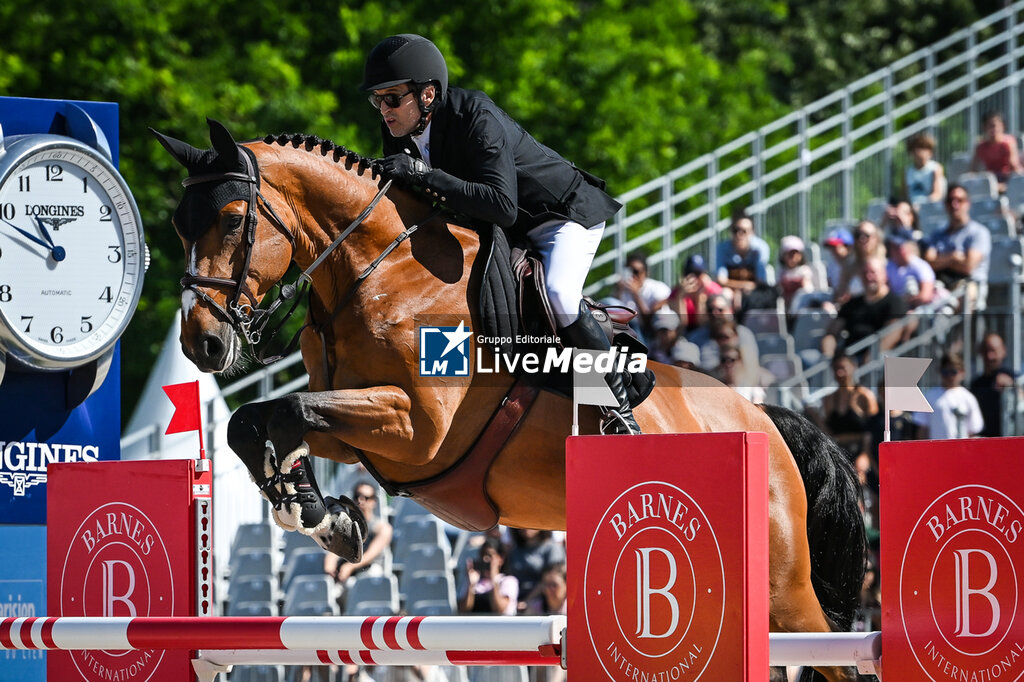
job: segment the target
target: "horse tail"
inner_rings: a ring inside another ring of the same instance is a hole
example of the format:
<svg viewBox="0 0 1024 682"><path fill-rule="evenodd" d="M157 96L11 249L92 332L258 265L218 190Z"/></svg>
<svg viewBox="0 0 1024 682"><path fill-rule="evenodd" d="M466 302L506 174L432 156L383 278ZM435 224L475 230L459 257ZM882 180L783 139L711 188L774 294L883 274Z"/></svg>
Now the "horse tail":
<svg viewBox="0 0 1024 682"><path fill-rule="evenodd" d="M824 612L833 623L835 631L849 631L859 600L865 570L866 532L860 508L860 488L853 468L846 455L836 443L805 417L791 410L776 406L760 405L775 425L792 453L804 482L807 500L807 533L811 557L813 587Z"/></svg>

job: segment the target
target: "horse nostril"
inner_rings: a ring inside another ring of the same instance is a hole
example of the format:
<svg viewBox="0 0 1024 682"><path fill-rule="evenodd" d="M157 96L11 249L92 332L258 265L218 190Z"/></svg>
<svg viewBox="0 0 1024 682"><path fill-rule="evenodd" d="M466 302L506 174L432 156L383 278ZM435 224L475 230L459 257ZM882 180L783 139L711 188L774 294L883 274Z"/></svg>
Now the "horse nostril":
<svg viewBox="0 0 1024 682"><path fill-rule="evenodd" d="M212 334L205 334L202 339L202 349L205 355L208 359L215 360L220 358L224 351L224 345L220 338Z"/></svg>

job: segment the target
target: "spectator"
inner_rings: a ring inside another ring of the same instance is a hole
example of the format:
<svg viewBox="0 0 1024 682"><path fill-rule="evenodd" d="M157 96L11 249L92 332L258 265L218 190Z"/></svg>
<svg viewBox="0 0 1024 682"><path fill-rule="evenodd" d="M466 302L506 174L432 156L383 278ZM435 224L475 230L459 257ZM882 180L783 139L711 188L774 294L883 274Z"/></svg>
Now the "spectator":
<svg viewBox="0 0 1024 682"><path fill-rule="evenodd" d="M680 338L676 342L672 349L672 365L685 369L700 371L700 350L698 346L684 338Z"/></svg>
<svg viewBox="0 0 1024 682"><path fill-rule="evenodd" d="M976 144L970 167L970 171L988 171L994 174L1000 185L999 191L1004 193L1006 181L1011 174L1024 172L1019 156L1016 137L1006 132L1005 121L1001 112L988 112L983 119L983 138Z"/></svg>
<svg viewBox="0 0 1024 682"><path fill-rule="evenodd" d="M970 297L976 301L979 310L984 308L991 250L991 234L987 228L970 218L970 198L965 188L957 184L951 184L946 199L949 222L946 228L928 237L923 258L932 266L938 280L951 291L962 282L969 281L975 285Z"/></svg>
<svg viewBox="0 0 1024 682"><path fill-rule="evenodd" d="M834 300L840 304L852 297L864 293L864 284L860 277L868 258L885 258L885 247L878 227L872 222L865 220L859 223L853 234L854 242L851 258L847 260L846 264L842 272L838 286L834 289Z"/></svg>
<svg viewBox="0 0 1024 682"><path fill-rule="evenodd" d="M922 439L959 439L978 435L984 428L984 421L977 401L973 394L961 385L964 375L963 361L957 353L945 353L940 362L941 386L930 389L924 394L935 411L931 413L914 413L914 419L919 428L918 437Z"/></svg>
<svg viewBox="0 0 1024 682"><path fill-rule="evenodd" d="M797 294L803 292L810 292L814 290L813 279L813 270L806 262L804 252L805 248L803 240L796 236L791 235L783 237L780 241L780 268L778 280L786 312L791 312L791 306Z"/></svg>
<svg viewBox="0 0 1024 682"><path fill-rule="evenodd" d="M377 490L370 482L361 481L353 487L352 496L366 520L368 532L364 542L364 549L362 559L356 563L343 561L337 556L329 552L324 556L324 571L343 587L358 573L379 571L383 575L384 552L391 544L393 530L391 524L377 516L378 503Z"/></svg>
<svg viewBox="0 0 1024 682"><path fill-rule="evenodd" d="M832 361L833 374L837 384L837 389L823 398L820 425L844 450L857 471L862 485L866 484L868 473L872 469L870 420L879 412L878 400L871 389L857 382L855 376L856 366L852 358L843 354L837 354Z"/></svg>
<svg viewBox="0 0 1024 682"><path fill-rule="evenodd" d="M718 379L744 397L755 403L763 403L765 396L765 391L759 384L756 373L752 374L749 371L749 364L743 356L740 346L733 342L726 342L721 346L720 355L720 364L715 370L714 374Z"/></svg>
<svg viewBox="0 0 1024 682"><path fill-rule="evenodd" d="M838 288L842 272L852 257L851 250L854 240L852 233L844 228L835 228L828 233L823 243L830 254L826 265L826 276L829 287L834 291Z"/></svg>
<svg viewBox="0 0 1024 682"><path fill-rule="evenodd" d="M530 601L524 615L534 616L567 615L567 574L565 562L560 562L545 567L541 578L539 595ZM566 671L558 666L545 666L533 668L535 682L566 682Z"/></svg>
<svg viewBox="0 0 1024 682"><path fill-rule="evenodd" d="M840 346L841 334L845 333L845 340L841 347L846 348L878 332L904 316L907 311L905 302L891 291L886 276L886 262L883 258L871 257L865 262L862 274L865 290L863 294L851 298L839 308L838 315L831 323L822 340L822 352L825 357L833 357ZM881 340L880 350L888 350L896 346L903 338L904 330L900 329L890 333Z"/></svg>
<svg viewBox="0 0 1024 682"><path fill-rule="evenodd" d="M627 306L638 312L645 331L649 331L653 315L661 310L668 300L671 294L670 286L659 280L649 277L646 256L638 251L628 255L626 261L626 269L618 285L618 298Z"/></svg>
<svg viewBox="0 0 1024 682"><path fill-rule="evenodd" d="M769 250L768 244L754 235L754 225L752 219L743 212L735 214L730 228L731 238L718 244L717 251L718 272L717 277L719 284L733 292L733 306L739 308L742 301L742 295L755 289L757 285L767 283L767 269Z"/></svg>
<svg viewBox="0 0 1024 682"><path fill-rule="evenodd" d="M900 236L910 239L919 239L922 235L916 224L916 216L915 209L908 201L892 197L886 209L882 224L883 238L887 239L891 236Z"/></svg>
<svg viewBox="0 0 1024 682"><path fill-rule="evenodd" d="M529 601L524 615L567 615L567 578L566 565L564 561L548 564L543 568L538 585L539 589L538 594Z"/></svg>
<svg viewBox="0 0 1024 682"><path fill-rule="evenodd" d="M460 594L458 601L459 613L485 613L505 615L517 615L519 587L517 579L513 576L502 573L506 555L505 545L493 537L487 537L480 547L478 559L467 559L466 571L468 579L464 594Z"/></svg>
<svg viewBox="0 0 1024 682"><path fill-rule="evenodd" d="M679 317L672 312L655 314L652 324L652 341L649 346L649 359L666 364L671 362L671 351L678 337Z"/></svg>
<svg viewBox="0 0 1024 682"><path fill-rule="evenodd" d="M713 280L708 273L704 257L695 253L687 259L679 282L670 295L669 306L679 315L685 334L707 322L706 308L709 296L722 293L722 286Z"/></svg>
<svg viewBox="0 0 1024 682"><path fill-rule="evenodd" d="M936 144L934 139L929 133L921 133L911 137L908 141L907 147L911 157L911 164L905 169L904 178L904 197L915 207L927 202L940 200L943 196L945 191L945 178L943 166L933 158Z"/></svg>
<svg viewBox="0 0 1024 682"><path fill-rule="evenodd" d="M719 364L719 345L715 338L725 338L735 334L737 342L744 350L744 356L750 361L759 365L759 357L756 337L750 329L735 322L734 312L729 297L721 294L709 297L707 307L709 319L708 324L698 328L686 337L700 349L700 368L705 371L713 371Z"/></svg>
<svg viewBox="0 0 1024 682"><path fill-rule="evenodd" d="M994 332L988 332L978 346L978 353L982 362L982 373L971 381L969 389L978 401L985 427L978 435L984 437L1003 437L1001 401L1003 392L1007 389L1013 389L1015 382L1013 370L1004 363L1007 354L1005 344L1001 336Z"/></svg>
<svg viewBox="0 0 1024 682"><path fill-rule="evenodd" d="M910 310L933 301L935 294L935 274L930 265L920 257L916 242L898 234L890 236L887 242L889 258L887 265L887 278L893 293L903 298Z"/></svg>
<svg viewBox="0 0 1024 682"><path fill-rule="evenodd" d="M549 565L564 562L566 558L564 545L553 540L551 531L544 531L532 529L520 529L512 528L511 534L514 544L509 554L507 568L508 573L517 579L519 587L519 611L525 610L527 602L538 594L544 568Z"/></svg>

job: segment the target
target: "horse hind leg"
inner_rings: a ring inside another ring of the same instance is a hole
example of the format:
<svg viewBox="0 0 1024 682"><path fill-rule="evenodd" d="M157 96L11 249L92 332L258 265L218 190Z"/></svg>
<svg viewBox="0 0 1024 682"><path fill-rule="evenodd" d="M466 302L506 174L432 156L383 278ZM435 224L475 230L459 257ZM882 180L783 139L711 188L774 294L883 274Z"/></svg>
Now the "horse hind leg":
<svg viewBox="0 0 1024 682"><path fill-rule="evenodd" d="M228 443L245 465L261 493L272 505L272 514L276 523L286 531L298 531L313 538L323 548L349 561L360 561L367 530L366 521L357 505L347 497L324 497L317 484L309 457L309 446L301 439L307 428L297 419L286 416L300 414L281 405L282 400L248 404L237 410L230 420L228 428ZM289 448L283 456L278 455L285 447Z"/></svg>

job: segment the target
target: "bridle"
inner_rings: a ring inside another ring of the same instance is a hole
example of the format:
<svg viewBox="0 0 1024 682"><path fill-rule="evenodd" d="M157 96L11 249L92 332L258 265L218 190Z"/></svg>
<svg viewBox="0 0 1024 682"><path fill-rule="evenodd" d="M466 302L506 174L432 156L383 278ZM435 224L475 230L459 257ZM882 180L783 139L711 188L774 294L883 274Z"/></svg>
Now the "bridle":
<svg viewBox="0 0 1024 682"><path fill-rule="evenodd" d="M371 213L391 186L392 180L386 180L366 207L298 277L295 283L281 285L279 295L267 308L261 308L256 297L246 283L250 268L258 220L258 201L265 208L273 223L288 237L294 251L296 238L259 190L260 177L254 156L250 150L238 145L246 164L246 172L229 172L191 176L181 181L184 187L202 183L240 181L249 185L249 198L243 225L245 256L239 279L211 277L189 272L179 281L183 290L191 290L211 307L241 335L254 351L254 357L260 364L268 365L294 352L304 329L312 325L309 321L295 333L283 351L266 358L266 347L258 348L263 338L263 333L273 314L285 301L292 300L291 307L269 334L268 342L275 337L295 311L300 301L309 293L313 273L326 259ZM400 233L356 279L329 315L328 319L317 323L316 328L321 334L328 323L334 319L354 296L361 284L396 247L418 229L419 224L413 224ZM234 292L226 307L219 304L199 287L234 287ZM436 208L420 223L425 223L441 212ZM243 295L248 299L247 303L240 302Z"/></svg>

